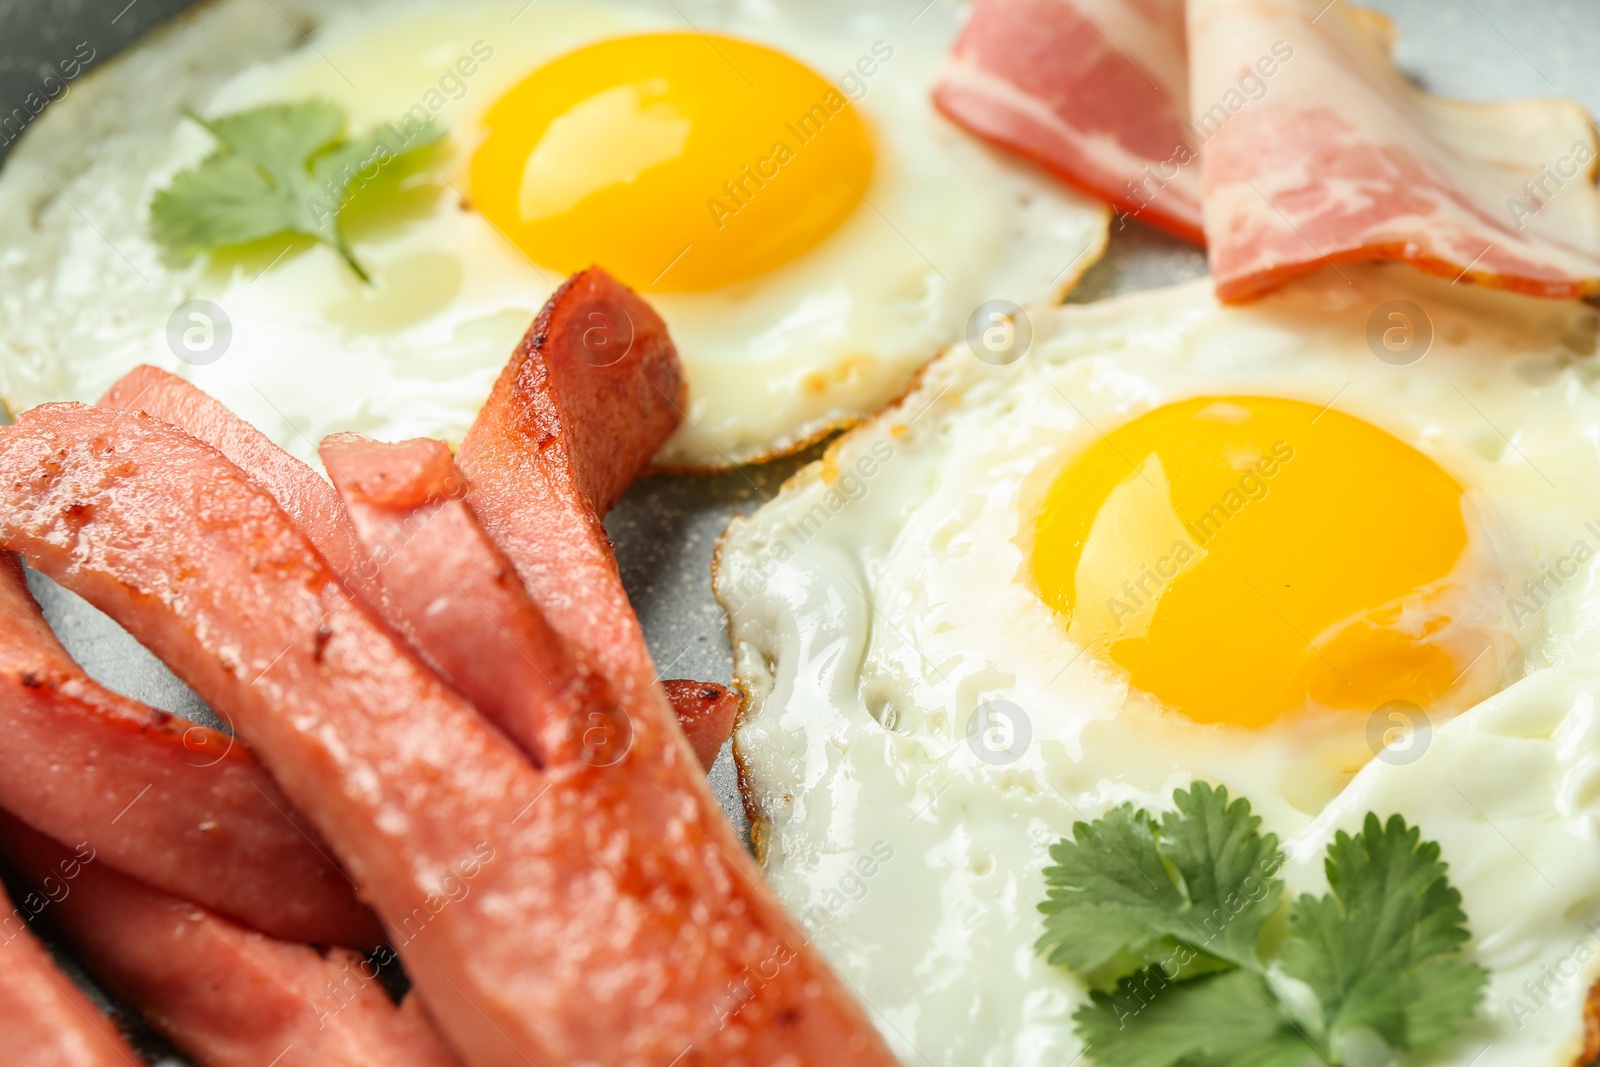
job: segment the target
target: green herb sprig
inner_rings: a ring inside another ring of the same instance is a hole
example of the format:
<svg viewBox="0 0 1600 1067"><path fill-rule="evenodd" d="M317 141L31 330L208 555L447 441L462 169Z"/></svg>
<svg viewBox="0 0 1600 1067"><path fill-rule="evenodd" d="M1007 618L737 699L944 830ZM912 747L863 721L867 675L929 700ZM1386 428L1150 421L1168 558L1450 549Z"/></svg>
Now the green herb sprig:
<svg viewBox="0 0 1600 1067"><path fill-rule="evenodd" d="M1055 864L1046 869L1045 931L1036 948L1050 963L1070 968L1090 983L1092 999L1074 1014L1076 1032L1099 1067L1300 1067L1310 1061L1342 1066L1346 1039L1356 1031L1371 1031L1397 1052L1426 1048L1456 1035L1475 1013L1488 973L1462 956L1469 934L1458 891L1449 884L1439 848L1395 814L1385 822L1369 812L1359 834L1337 833L1324 863L1331 892L1321 897L1304 894L1290 904L1279 954L1269 963L1259 952L1283 910L1282 855L1276 836L1262 833L1248 802L1204 783L1174 793L1174 809L1158 819L1127 804L1090 823L1081 822L1049 851ZM1304 985L1314 1000L1284 996L1285 978Z"/></svg>
<svg viewBox="0 0 1600 1067"><path fill-rule="evenodd" d="M442 132L431 123L398 128L390 123L359 138L346 138L343 111L327 101L311 100L298 103L267 105L213 119L190 115L220 142L220 148L156 193L151 205L151 234L173 263L185 263L200 253L280 234L302 234L333 247L363 282L371 280L347 244L339 223L345 207L384 167L438 140Z"/></svg>

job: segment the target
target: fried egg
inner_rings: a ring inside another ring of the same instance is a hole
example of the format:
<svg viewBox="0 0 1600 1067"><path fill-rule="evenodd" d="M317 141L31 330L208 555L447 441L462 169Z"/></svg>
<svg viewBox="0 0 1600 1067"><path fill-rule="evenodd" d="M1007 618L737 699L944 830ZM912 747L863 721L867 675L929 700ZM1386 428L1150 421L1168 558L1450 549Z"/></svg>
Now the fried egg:
<svg viewBox="0 0 1600 1067"><path fill-rule="evenodd" d="M567 273L597 262L647 295L669 324L690 382L685 424L658 459L668 467L719 468L796 447L881 406L989 300L1058 300L1105 245L1107 212L1026 166L1001 157L936 115L927 94L960 14L944 6L769 3L360 2L217 0L81 80L35 122L0 176L0 394L13 411L56 398L92 399L133 364L151 362L186 375L304 459L329 431L459 439L534 313ZM172 268L148 236L150 198L216 147L185 111L215 117L260 105L314 98L337 104L355 135L388 125L404 134L429 121L447 134L440 146L387 170L350 202L344 231L374 281L365 285L332 250L303 239L267 239Z"/></svg>
<svg viewBox="0 0 1600 1067"><path fill-rule="evenodd" d="M1468 950L1493 976L1473 1026L1426 1062L1484 1067L1571 1064L1583 1045L1585 995L1600 973L1600 374L1595 308L1472 290L1387 268L1345 269L1241 308L1217 305L1208 279L1089 305L1030 309L1007 325L1012 349L960 343L939 356L904 399L836 442L759 511L729 525L714 571L748 705L734 740L764 871L909 1064L1062 1065L1082 1054L1070 1017L1087 995L1080 981L1036 956L1048 845L1122 802L1165 811L1174 789L1204 779L1245 797L1286 845L1288 890L1324 894L1323 851L1337 830L1357 831L1365 813L1400 814L1441 845L1474 933Z"/></svg>

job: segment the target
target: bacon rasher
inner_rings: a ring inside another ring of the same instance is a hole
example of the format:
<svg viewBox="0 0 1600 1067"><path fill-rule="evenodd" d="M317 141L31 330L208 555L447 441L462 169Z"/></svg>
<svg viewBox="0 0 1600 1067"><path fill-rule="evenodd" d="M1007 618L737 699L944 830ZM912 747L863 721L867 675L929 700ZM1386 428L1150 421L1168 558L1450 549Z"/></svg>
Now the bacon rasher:
<svg viewBox="0 0 1600 1067"><path fill-rule="evenodd" d="M1411 84L1392 64L1393 27L1385 17L1357 5L1311 0L978 0L934 94L937 105L974 133L1040 161L1073 185L1111 200L1125 213L1207 245L1218 294L1225 301L1243 301L1302 275L1347 262L1397 260L1457 281L1550 298L1572 298L1600 293L1600 156L1592 121L1573 100L1545 99L1479 104L1434 97Z"/></svg>
<svg viewBox="0 0 1600 1067"><path fill-rule="evenodd" d="M1478 104L1431 96L1410 83L1392 65L1393 28L1383 16L1362 7L1323 0L1189 0L1190 92L1196 123L1208 129L1203 153L1205 234L1218 295L1225 301L1245 300L1297 276L1346 262L1400 259L1430 274L1541 297L1570 298L1600 292L1600 197L1595 189L1596 141L1589 117L1571 100L1547 99ZM1231 104L1257 59L1281 54L1292 49L1292 59L1278 64L1261 97Z"/></svg>
<svg viewBox="0 0 1600 1067"><path fill-rule="evenodd" d="M1120 212L1194 242L1202 243L1200 173L1190 131L1183 0L978 0L945 65L934 95L935 105L972 133L1035 160L1078 189L1111 202Z"/></svg>

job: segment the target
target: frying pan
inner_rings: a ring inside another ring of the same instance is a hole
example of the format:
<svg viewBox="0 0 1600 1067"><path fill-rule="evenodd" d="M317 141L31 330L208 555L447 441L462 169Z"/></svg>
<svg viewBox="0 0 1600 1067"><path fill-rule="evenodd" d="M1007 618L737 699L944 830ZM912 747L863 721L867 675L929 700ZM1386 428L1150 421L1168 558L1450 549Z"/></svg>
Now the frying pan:
<svg viewBox="0 0 1600 1067"><path fill-rule="evenodd" d="M710 594L709 568L715 541L734 513L751 511L775 494L785 478L821 453L816 448L795 457L719 475L649 477L636 484L606 519L628 592L640 617L650 649L663 676L729 682L732 667L723 613ZM1400 65L1430 90L1471 99L1568 94L1600 115L1600 0L1456 0L1367 0L1396 18L1401 30ZM4 120L55 73L58 61L86 41L94 52L85 77L157 25L194 3L184 0L0 0L0 166L15 141ZM213 725L221 725L186 687L104 615L35 573L29 581L64 643L97 680L158 707ZM1202 253L1134 224L1114 232L1106 258L1090 271L1069 299L1078 303L1176 282L1205 272ZM735 826L748 830L731 754L726 746L711 774L713 790ZM159 1039L136 1034L149 1061L161 1067L186 1067Z"/></svg>

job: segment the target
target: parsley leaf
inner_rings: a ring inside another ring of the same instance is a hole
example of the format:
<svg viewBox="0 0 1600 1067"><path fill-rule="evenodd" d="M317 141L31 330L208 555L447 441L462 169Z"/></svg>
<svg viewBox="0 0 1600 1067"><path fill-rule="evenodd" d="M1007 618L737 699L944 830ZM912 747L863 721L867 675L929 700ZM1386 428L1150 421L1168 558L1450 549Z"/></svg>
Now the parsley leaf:
<svg viewBox="0 0 1600 1067"><path fill-rule="evenodd" d="M1036 946L1049 962L1079 971L1101 988L1159 959L1166 975L1203 973L1224 963L1258 968L1254 947L1264 924L1279 907L1282 885L1271 877L1281 861L1276 837L1259 833L1260 822L1243 798L1229 802L1227 790L1196 782L1192 790L1175 792L1176 811L1168 813L1158 827L1150 815L1124 804L1093 823L1076 823L1072 841L1063 840L1050 849L1056 864L1045 871L1049 897L1039 908L1045 915L1045 932Z"/></svg>
<svg viewBox="0 0 1600 1067"><path fill-rule="evenodd" d="M1359 834L1338 833L1328 848L1326 870L1331 892L1321 898L1305 894L1292 903L1280 959L1265 965L1256 954L1263 928L1283 906L1280 849L1242 798L1230 801L1226 790L1198 783L1174 794L1174 808L1159 819L1125 804L1092 823L1081 822L1051 849L1044 933L1036 947L1051 963L1072 967L1092 988L1090 1000L1073 1015L1076 1032L1099 1067L1300 1067L1313 1061L1341 1067L1351 1031L1368 1030L1402 1053L1438 1043L1456 1035L1473 1015L1488 974L1461 957L1469 935L1459 893L1449 885L1439 848L1395 815L1385 824L1369 813ZM1289 979L1305 985L1313 999L1278 994Z"/></svg>
<svg viewBox="0 0 1600 1067"><path fill-rule="evenodd" d="M383 166L438 139L442 132L430 124L404 132L389 124L358 139L345 139L343 113L330 102L311 100L299 103L268 105L211 120L190 115L216 137L222 147L195 167L177 175L166 189L158 191L151 203L151 233L173 261L183 263L202 252L284 233L302 234L332 246L363 281L371 280L348 246L338 223L346 202Z"/></svg>
<svg viewBox="0 0 1600 1067"><path fill-rule="evenodd" d="M1282 957L1285 972L1310 986L1323 1006L1325 1026L1332 1042L1354 1027L1369 1027L1396 1049L1407 1050L1434 1043L1454 1034L1473 1014L1488 973L1460 958L1460 949L1469 936L1459 892L1449 885L1437 843L1420 841L1420 831L1395 814L1383 826L1375 814L1368 814L1361 833L1353 837L1340 831L1330 848L1325 868L1332 893L1319 899L1305 894L1295 904Z"/></svg>
<svg viewBox="0 0 1600 1067"><path fill-rule="evenodd" d="M1319 1049L1294 1028L1261 976L1236 971L1179 982L1168 981L1155 968L1121 981L1115 994L1097 993L1073 1015L1078 1035L1086 1043L1088 1056L1101 1067L1294 1067L1321 1058Z"/></svg>

